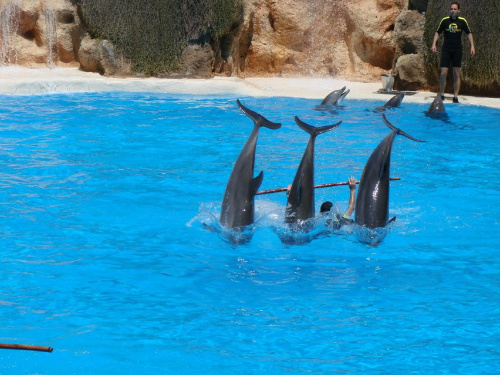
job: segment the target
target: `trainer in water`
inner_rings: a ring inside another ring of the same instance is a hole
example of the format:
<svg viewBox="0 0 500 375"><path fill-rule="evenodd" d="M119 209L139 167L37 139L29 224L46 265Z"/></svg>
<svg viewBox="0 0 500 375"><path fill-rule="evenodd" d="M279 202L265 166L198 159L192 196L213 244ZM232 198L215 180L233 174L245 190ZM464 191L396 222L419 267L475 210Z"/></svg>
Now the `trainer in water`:
<svg viewBox="0 0 500 375"><path fill-rule="evenodd" d="M355 202L356 180L352 175L347 182L349 187L350 193L349 199L348 206L347 210L341 216L338 212L333 219L328 219L325 224L335 230L339 229L344 225L350 225L354 223L354 220L352 220L351 216L354 211L355 207ZM328 214L333 206L333 204L329 201L325 201L320 208L320 213L323 215Z"/></svg>
<svg viewBox="0 0 500 375"><path fill-rule="evenodd" d="M471 56L475 56L475 48L472 34L467 21L464 17L459 17L460 11L460 5L456 2L452 2L450 6L450 16L442 19L435 33L431 49L433 53L437 53L437 48L436 44L439 38L439 34L444 33L444 40L442 48L440 65L441 69L440 76L440 91L438 94L444 101L444 94L449 66L451 65L453 69L453 102L458 104L458 94L460 89L461 79L460 75L461 71L462 55L462 31L467 34L470 45L470 52Z"/></svg>

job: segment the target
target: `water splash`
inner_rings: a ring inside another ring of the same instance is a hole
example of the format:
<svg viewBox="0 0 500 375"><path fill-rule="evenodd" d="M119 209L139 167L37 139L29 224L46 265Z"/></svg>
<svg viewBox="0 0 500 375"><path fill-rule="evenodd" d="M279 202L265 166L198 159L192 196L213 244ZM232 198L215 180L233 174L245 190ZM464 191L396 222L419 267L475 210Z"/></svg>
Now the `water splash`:
<svg viewBox="0 0 500 375"><path fill-rule="evenodd" d="M0 43L1 41L0 50L0 66L15 64L17 63L17 47L15 41L15 36L19 25L20 13L19 0L15 0L11 1L8 1L4 3L0 3Z"/></svg>
<svg viewBox="0 0 500 375"><path fill-rule="evenodd" d="M50 69L55 68L54 58L56 54L57 57L57 12L53 9L48 8L46 7L43 12L45 19L46 25L45 42L47 46L47 64Z"/></svg>

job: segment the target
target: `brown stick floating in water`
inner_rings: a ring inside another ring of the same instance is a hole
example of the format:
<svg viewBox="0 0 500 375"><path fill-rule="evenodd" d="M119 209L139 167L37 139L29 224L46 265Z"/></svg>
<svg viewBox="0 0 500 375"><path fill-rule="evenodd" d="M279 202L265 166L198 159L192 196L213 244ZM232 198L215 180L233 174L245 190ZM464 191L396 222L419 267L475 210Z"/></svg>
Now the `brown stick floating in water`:
<svg viewBox="0 0 500 375"><path fill-rule="evenodd" d="M48 352L52 352L53 348L52 347L40 346L33 345L13 344L0 344L0 349L7 349L24 350L39 351Z"/></svg>
<svg viewBox="0 0 500 375"><path fill-rule="evenodd" d="M350 184L347 182L340 182L336 183L332 183L317 185L314 186L314 188L323 188L337 186L346 185ZM259 191L255 194L258 195L274 193L287 191L287 188L279 188L275 189ZM395 178L390 178L390 181L402 180L401 179L400 177L393 177ZM360 181L356 181L356 184L359 184Z"/></svg>

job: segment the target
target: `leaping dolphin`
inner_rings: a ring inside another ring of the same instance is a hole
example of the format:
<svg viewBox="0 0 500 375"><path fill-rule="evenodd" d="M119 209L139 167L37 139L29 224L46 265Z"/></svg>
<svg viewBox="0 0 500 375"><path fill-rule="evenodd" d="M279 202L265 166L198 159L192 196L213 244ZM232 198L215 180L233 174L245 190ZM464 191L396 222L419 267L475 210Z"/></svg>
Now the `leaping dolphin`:
<svg viewBox="0 0 500 375"><path fill-rule="evenodd" d="M389 123L384 114L382 116L385 124L393 131L384 138L372 153L367 162L361 177L356 201L355 212L355 223L362 226L372 229L383 227L387 224L389 204L389 183L391 150L393 141L396 135L403 135L412 140L419 142L425 142L412 137Z"/></svg>
<svg viewBox="0 0 500 375"><path fill-rule="evenodd" d="M254 198L263 180L263 171L254 179L254 166L256 145L260 128L263 126L273 130L281 128L281 123L275 123L271 122L259 114L243 106L238 99L237 104L244 114L251 118L254 122L254 127L247 141L234 165L233 169L227 184L222 203L220 218L220 223L227 228L232 229L246 226L254 223Z"/></svg>
<svg viewBox="0 0 500 375"><path fill-rule="evenodd" d="M343 88L334 91L327 95L323 100L321 104L323 106L336 106L340 104L345 97L351 91L349 90L345 91L346 87L345 85Z"/></svg>
<svg viewBox="0 0 500 375"><path fill-rule="evenodd" d="M310 138L290 189L288 197L285 215L285 222L289 224L301 224L302 221L309 219L315 216L314 166L314 152L315 140L318 135L328 131L340 125L341 121L335 124L320 127L316 127L306 124L297 117L295 117L295 121L300 128L310 134Z"/></svg>
<svg viewBox="0 0 500 375"><path fill-rule="evenodd" d="M387 109L399 107L405 95L405 93L404 92L400 92L387 101L383 106L379 107L377 107L376 111L381 112L386 110L384 109Z"/></svg>

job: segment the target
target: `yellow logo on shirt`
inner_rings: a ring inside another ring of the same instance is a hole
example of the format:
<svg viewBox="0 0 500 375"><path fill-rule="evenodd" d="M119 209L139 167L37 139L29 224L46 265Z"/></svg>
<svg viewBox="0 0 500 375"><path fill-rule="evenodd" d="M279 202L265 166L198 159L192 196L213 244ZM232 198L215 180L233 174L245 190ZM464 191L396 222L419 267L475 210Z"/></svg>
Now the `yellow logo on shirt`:
<svg viewBox="0 0 500 375"><path fill-rule="evenodd" d="M452 22L449 26L449 30L448 31L452 33L460 32L461 30L459 29L457 24L453 23Z"/></svg>

